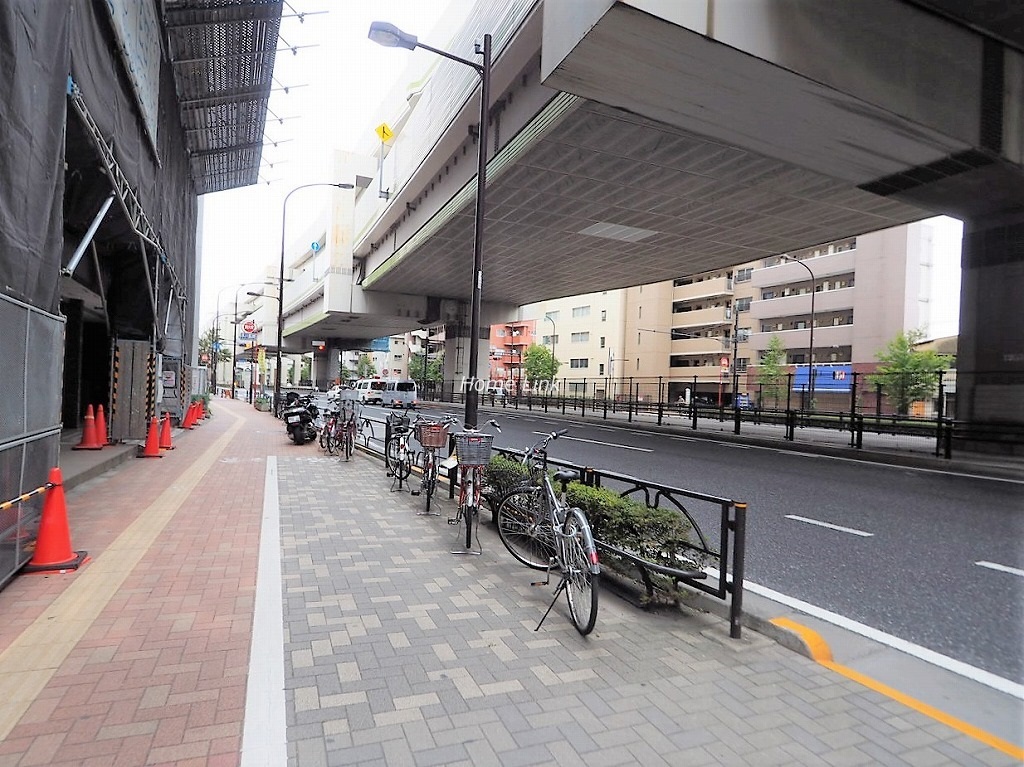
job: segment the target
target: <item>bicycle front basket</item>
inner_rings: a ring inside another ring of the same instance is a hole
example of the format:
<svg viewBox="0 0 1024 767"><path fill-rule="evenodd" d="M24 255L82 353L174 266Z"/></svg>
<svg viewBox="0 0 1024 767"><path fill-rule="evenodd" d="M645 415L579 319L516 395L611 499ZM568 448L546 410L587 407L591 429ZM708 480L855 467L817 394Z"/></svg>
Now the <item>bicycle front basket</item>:
<svg viewBox="0 0 1024 767"><path fill-rule="evenodd" d="M448 441L448 429L446 424L442 423L422 422L418 422L415 426L415 436L417 440L423 447L434 448L442 448L446 446Z"/></svg>
<svg viewBox="0 0 1024 767"><path fill-rule="evenodd" d="M459 464L473 466L483 466L489 464L493 435L480 433L455 433L456 453Z"/></svg>

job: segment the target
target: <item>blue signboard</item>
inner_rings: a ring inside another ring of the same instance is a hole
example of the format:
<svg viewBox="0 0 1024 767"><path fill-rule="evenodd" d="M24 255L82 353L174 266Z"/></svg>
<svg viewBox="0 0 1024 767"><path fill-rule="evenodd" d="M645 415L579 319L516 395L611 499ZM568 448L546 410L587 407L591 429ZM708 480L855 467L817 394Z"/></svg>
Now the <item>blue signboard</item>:
<svg viewBox="0 0 1024 767"><path fill-rule="evenodd" d="M369 350L377 352L387 352L390 348L390 341L389 337L383 337L381 338L373 339L370 343Z"/></svg>
<svg viewBox="0 0 1024 767"><path fill-rule="evenodd" d="M815 391L849 392L853 383L852 364L815 364L814 369L814 387ZM801 391L809 386L808 365L796 365L792 388L796 391Z"/></svg>

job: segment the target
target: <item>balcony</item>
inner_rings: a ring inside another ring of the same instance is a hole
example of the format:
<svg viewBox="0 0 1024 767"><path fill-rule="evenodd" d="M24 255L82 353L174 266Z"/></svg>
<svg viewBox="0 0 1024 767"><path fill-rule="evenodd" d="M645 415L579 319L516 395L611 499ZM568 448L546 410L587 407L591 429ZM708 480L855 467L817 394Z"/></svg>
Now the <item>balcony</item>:
<svg viewBox="0 0 1024 767"><path fill-rule="evenodd" d="M751 333L749 337L749 345L751 349L759 352L768 348L772 336L777 336L787 350L807 350L809 343L809 328L777 331ZM816 326L814 334L814 345L819 358L824 354L824 349L834 347L848 347L853 345L854 335L854 326L851 324L838 326Z"/></svg>
<svg viewBox="0 0 1024 767"><path fill-rule="evenodd" d="M756 288L760 288L809 281L809 276L806 269L798 263L784 262L775 266L756 269L751 273L751 284ZM836 275L854 272L857 250L853 249L803 260L813 273L817 281Z"/></svg>
<svg viewBox="0 0 1024 767"><path fill-rule="evenodd" d="M692 300L722 296L731 296L733 292L733 279L724 276L722 277L705 279L698 282L696 281L690 284L673 287L673 301Z"/></svg>
<svg viewBox="0 0 1024 767"><path fill-rule="evenodd" d="M726 307L719 306L705 309L678 312L673 311L671 321L673 328L679 328L726 324L731 322L731 314Z"/></svg>
<svg viewBox="0 0 1024 767"><path fill-rule="evenodd" d="M749 315L752 319L758 320L810 315L811 293L800 294L763 300L751 300ZM854 305L854 288L842 288L834 290L822 291L815 294L815 313L852 309Z"/></svg>
<svg viewBox="0 0 1024 767"><path fill-rule="evenodd" d="M672 340L670 353L673 355L692 356L720 355L722 351L731 348L723 336Z"/></svg>

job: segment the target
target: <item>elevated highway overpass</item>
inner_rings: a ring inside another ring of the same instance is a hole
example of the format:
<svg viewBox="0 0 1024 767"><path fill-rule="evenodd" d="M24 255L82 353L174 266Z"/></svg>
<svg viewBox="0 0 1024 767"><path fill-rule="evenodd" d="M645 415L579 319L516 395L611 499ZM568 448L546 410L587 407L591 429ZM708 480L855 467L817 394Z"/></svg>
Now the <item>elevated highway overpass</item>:
<svg viewBox="0 0 1024 767"><path fill-rule="evenodd" d="M571 3L520 1L479 4L453 40L430 43L471 59L474 38L494 34L483 280L484 304L505 308L545 299L669 279L946 213L965 221L959 369L977 372L960 394L965 417L1024 423L1024 323L1011 322L1024 282L1024 7L1010 3L968 4L939 1L868 0L856 3L762 0L735 3L677 0L577 0ZM363 296L410 296L409 322L458 324L467 315L473 249L478 78L470 67L438 58L430 77L411 96L370 188L386 190L386 199L367 190L355 203L352 274Z"/></svg>

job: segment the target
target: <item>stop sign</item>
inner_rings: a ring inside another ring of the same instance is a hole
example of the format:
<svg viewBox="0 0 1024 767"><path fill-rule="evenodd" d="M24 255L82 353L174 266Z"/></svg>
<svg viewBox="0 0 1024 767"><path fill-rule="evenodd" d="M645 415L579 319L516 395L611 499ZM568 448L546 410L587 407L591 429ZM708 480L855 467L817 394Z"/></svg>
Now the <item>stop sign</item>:
<svg viewBox="0 0 1024 767"><path fill-rule="evenodd" d="M255 321L251 320L247 320L243 325L243 331L251 333L256 331L256 325Z"/></svg>

